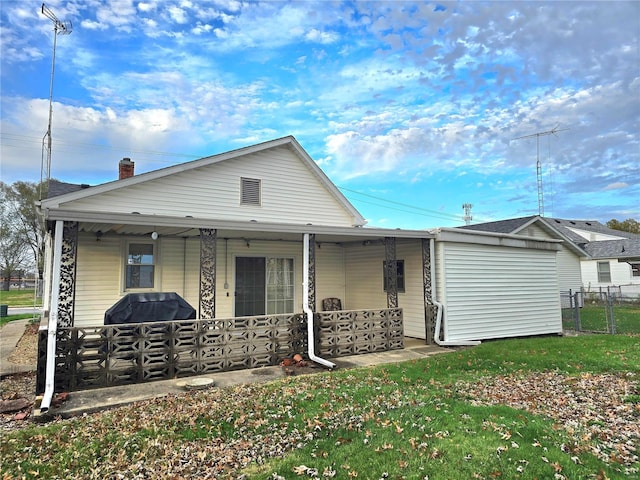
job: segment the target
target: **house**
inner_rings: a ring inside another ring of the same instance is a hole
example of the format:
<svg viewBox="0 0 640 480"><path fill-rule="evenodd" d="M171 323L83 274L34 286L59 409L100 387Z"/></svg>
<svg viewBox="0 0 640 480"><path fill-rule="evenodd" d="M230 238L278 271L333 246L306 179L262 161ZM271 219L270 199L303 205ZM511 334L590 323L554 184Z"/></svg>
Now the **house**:
<svg viewBox="0 0 640 480"><path fill-rule="evenodd" d="M560 242L552 239L524 240L518 236L472 232L387 229L367 227L366 222L293 137L289 136L135 176L132 160L121 160L118 180L91 187L60 187L59 194L42 201L40 207L49 227L45 276L44 323L40 333L37 390L44 395L40 409L47 410L53 390L82 389L278 364L282 359L304 351L310 360L332 368L332 357L404 348L404 336L445 344L462 343L497 337L562 332L558 296L549 295L548 278L555 278L555 257ZM107 312L123 301L132 313L135 302L145 302L146 314L133 313L123 322L113 323ZM177 295L194 309L193 319L167 315L169 298ZM544 322L530 318L532 303L544 310ZM487 281L487 261L497 269L496 280ZM480 279L493 287L478 286L468 279ZM524 291L509 291L509 285L527 286ZM511 299L507 308L498 305L503 297ZM153 302L164 304L165 310L156 310ZM467 248L474 258L468 262Z"/></svg>
<svg viewBox="0 0 640 480"><path fill-rule="evenodd" d="M563 240L563 248L558 255L558 265L560 291L577 291L583 288L587 291L596 291L601 288L616 286L625 291L640 292L640 235L611 229L597 221L583 220L569 220L536 216L531 216L459 227L479 231L508 233L536 237L557 238Z"/></svg>

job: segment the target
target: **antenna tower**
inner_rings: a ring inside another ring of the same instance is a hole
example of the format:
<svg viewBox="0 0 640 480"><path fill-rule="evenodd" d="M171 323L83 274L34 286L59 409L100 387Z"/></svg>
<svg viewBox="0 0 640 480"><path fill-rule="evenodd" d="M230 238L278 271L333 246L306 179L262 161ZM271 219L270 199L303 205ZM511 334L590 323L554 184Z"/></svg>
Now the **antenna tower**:
<svg viewBox="0 0 640 480"><path fill-rule="evenodd" d="M473 206L473 205L469 203L465 203L462 205L463 211L464 209L465 214L463 218L465 222L465 225L470 225L471 221L473 218L471 214L471 210Z"/></svg>
<svg viewBox="0 0 640 480"><path fill-rule="evenodd" d="M46 179L46 186L48 191L49 182L51 174L51 162L52 140L51 136L52 118L52 109L53 89L55 65L56 47L57 35L69 35L72 31L72 25L70 21L60 21L52 11L43 3L41 7L41 13L46 17L52 21L54 34L52 62L50 80L49 105L49 109L48 126L47 131L43 138L43 153L41 165L40 200L43 196L42 185ZM46 161L45 163L44 152L46 149Z"/></svg>
<svg viewBox="0 0 640 480"><path fill-rule="evenodd" d="M539 216L544 217L544 198L543 187L542 170L539 153L539 141L540 137L550 135L556 135L557 132L568 130L567 128L559 130L557 125L552 129L547 131L534 133L534 134L518 137L513 140L517 140L536 137L536 156L537 160L536 165L537 187L538 199L538 212Z"/></svg>

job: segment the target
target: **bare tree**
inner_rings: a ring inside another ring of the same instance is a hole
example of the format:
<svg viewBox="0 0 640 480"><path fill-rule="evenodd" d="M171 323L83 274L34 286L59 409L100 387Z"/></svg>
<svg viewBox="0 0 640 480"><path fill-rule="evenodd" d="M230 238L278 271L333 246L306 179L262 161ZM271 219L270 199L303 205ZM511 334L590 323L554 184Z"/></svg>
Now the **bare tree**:
<svg viewBox="0 0 640 480"><path fill-rule="evenodd" d="M36 203L39 197L39 187L37 183L18 181L11 185L0 182L0 220L2 224L0 240L0 251L3 274L7 278L5 270L12 270L8 277L18 269L28 270L33 268L37 268L39 278L42 278L44 262L44 226L42 218L37 209Z"/></svg>

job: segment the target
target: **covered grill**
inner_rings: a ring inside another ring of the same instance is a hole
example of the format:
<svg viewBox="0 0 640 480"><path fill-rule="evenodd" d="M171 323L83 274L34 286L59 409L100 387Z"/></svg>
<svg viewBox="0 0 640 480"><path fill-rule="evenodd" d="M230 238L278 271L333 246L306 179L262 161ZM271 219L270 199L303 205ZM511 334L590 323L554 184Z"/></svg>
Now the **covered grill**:
<svg viewBox="0 0 640 480"><path fill-rule="evenodd" d="M148 292L146 293L131 293L126 295L105 312L104 321L105 325L136 323L168 321L177 320L196 319L196 310L178 294L174 292Z"/></svg>

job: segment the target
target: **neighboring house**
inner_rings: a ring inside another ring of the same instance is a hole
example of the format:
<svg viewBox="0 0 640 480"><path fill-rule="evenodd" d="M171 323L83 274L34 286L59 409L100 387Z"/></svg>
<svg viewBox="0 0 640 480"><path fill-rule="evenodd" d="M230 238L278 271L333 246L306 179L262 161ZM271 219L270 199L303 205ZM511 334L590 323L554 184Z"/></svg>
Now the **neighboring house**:
<svg viewBox="0 0 640 480"><path fill-rule="evenodd" d="M537 237L547 236L564 240L564 248L558 255L558 264L559 282L561 291L576 290L581 287L588 291L614 286L631 287L640 286L640 235L611 229L597 221L583 220L571 220L534 216L464 226L459 228L481 231L507 233Z"/></svg>
<svg viewBox="0 0 640 480"><path fill-rule="evenodd" d="M120 162L120 180L86 188L57 185L59 195L43 200L40 207L49 227L43 306L48 324L41 329L39 346L38 393L44 392L42 408L47 410L54 389L78 389L202 374L210 372L277 364L284 358L304 351L311 360L332 367L326 358L403 348L405 336L446 344L490 338L562 332L559 300L548 292L556 289L555 256L561 242L551 239L525 240L516 236L442 229L434 231L371 228L292 136L137 175L129 158ZM124 299L162 300L165 293L177 293L195 309L195 318L140 317L130 305L133 323L105 324L105 312ZM536 316L533 304L544 314Z"/></svg>

